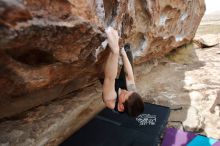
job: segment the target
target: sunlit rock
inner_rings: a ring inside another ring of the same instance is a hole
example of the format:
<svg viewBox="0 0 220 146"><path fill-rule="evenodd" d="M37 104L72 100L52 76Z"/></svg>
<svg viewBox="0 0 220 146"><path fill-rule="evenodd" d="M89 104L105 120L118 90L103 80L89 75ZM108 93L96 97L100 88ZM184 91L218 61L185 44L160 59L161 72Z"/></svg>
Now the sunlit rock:
<svg viewBox="0 0 220 146"><path fill-rule="evenodd" d="M98 0L69 0L65 1L35 0L2 0L0 3L0 84L0 117L7 117L26 110L41 104L63 96L77 90L91 85L93 81L102 75L102 68L109 50L102 46L105 39L104 28L111 26L117 29L121 38L120 43L121 47L126 42L130 42L134 55L136 65L146 61L159 57L182 45L191 41L194 36L205 10L204 0L178 0L174 1L168 0L147 0L143 1L125 0L118 1Z"/></svg>

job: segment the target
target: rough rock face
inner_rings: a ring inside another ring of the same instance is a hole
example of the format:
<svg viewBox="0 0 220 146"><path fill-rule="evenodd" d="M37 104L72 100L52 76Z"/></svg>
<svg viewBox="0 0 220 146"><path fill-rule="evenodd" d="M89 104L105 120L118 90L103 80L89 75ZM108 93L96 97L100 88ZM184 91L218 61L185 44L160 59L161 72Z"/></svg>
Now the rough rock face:
<svg viewBox="0 0 220 146"><path fill-rule="evenodd" d="M136 64L161 56L175 48L184 44L192 40L205 10L204 0L147 0L143 1L139 0L123 0L119 1L115 0L93 0L89 1L83 0L69 0L65 1L59 0L1 0L0 3L0 95L0 118L10 116L54 99L62 97L74 91L90 85L99 76L102 71L102 66L108 51L102 42L105 40L104 28L108 26L112 26L117 29L121 37L121 46L126 42L130 42L133 50Z"/></svg>
<svg viewBox="0 0 220 146"><path fill-rule="evenodd" d="M186 45L168 55L166 58L152 65L146 64L141 65L136 68L136 77L137 87L142 95L148 102L161 105L167 106L171 108L171 113L169 118L168 127L173 127L184 130L202 134L216 139L220 139L220 90L220 69L219 71L220 63L220 54L218 54L220 47L205 48L199 48L195 49L192 45ZM149 69L145 69L145 66L151 66L156 65L149 73Z"/></svg>
<svg viewBox="0 0 220 146"><path fill-rule="evenodd" d="M206 34L208 35L196 36L193 41L201 48L207 48L216 46L220 43L219 42L218 34Z"/></svg>
<svg viewBox="0 0 220 146"><path fill-rule="evenodd" d="M135 66L136 83L138 91L141 94L145 101L156 104L168 106L172 109L167 126L202 134L216 139L220 139L220 104L220 76L220 54L218 54L219 48L215 47L206 49L196 49L191 45L187 45L173 52L167 57L160 59L155 59L137 66ZM101 97L102 92L100 83L97 81L94 85L75 93L69 95L65 98L59 99L48 104L40 106L15 117L7 119L1 121L0 126L0 145L5 146L57 146L86 122L96 113L104 107Z"/></svg>
<svg viewBox="0 0 220 146"><path fill-rule="evenodd" d="M71 134L77 130L95 115L99 111L105 106L101 98L102 90L96 90L101 88L97 81L93 86L82 90L75 95L69 95L65 98L57 100L49 104L40 106L31 111L25 112L20 115L4 121L1 121L0 128L0 146L57 146L63 141L68 138Z"/></svg>

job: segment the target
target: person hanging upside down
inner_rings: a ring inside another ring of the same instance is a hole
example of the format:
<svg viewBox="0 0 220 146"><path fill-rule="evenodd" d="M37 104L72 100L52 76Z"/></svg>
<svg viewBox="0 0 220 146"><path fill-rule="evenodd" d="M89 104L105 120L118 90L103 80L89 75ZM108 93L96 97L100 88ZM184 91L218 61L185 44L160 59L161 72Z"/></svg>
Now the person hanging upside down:
<svg viewBox="0 0 220 146"><path fill-rule="evenodd" d="M132 53L130 49L130 45L126 44L123 48L119 49L119 38L118 33L114 28L110 27L105 30L105 31L107 35L108 44L111 50L106 62L104 70L105 78L100 80L103 85L103 95L102 97L105 104L108 108L112 109L117 112L127 112L128 114L129 115L134 117L139 115L140 114L144 111L144 103L141 97L136 91L136 89L132 65L133 67L133 60ZM117 74L118 70L118 65L119 55L122 55L123 65L118 79L116 79Z"/></svg>

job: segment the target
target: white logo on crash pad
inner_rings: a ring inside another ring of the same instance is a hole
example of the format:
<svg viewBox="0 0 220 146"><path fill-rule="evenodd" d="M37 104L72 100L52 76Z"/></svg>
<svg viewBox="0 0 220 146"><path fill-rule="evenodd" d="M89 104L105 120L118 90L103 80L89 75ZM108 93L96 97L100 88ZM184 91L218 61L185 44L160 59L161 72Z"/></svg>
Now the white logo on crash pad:
<svg viewBox="0 0 220 146"><path fill-rule="evenodd" d="M139 115L136 119L136 120L139 124L139 125L143 126L144 125L155 125L156 123L156 115L144 114Z"/></svg>

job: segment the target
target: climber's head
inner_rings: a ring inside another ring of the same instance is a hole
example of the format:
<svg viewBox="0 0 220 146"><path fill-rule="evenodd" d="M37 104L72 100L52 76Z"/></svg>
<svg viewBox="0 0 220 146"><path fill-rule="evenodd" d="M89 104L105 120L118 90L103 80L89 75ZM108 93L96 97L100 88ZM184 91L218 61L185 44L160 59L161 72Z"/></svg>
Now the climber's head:
<svg viewBox="0 0 220 146"><path fill-rule="evenodd" d="M119 94L118 110L121 112L126 112L131 116L136 116L140 114L144 111L144 103L141 97L138 93L132 91L122 90L121 90Z"/></svg>

